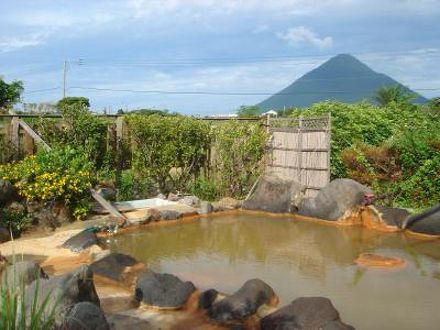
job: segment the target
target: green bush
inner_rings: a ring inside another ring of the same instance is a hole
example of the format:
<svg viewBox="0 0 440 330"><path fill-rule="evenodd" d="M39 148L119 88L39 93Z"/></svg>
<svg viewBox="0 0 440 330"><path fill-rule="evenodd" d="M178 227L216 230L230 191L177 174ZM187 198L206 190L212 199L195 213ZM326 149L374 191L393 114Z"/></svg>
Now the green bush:
<svg viewBox="0 0 440 330"><path fill-rule="evenodd" d="M439 201L438 193L440 186L436 176L439 171L437 158L440 151L440 122L435 115L425 110L423 106L416 106L403 102L391 102L382 108L365 102L354 104L345 104L337 102L323 102L306 109L299 109L289 110L290 116L321 116L330 113L332 118L331 163L331 170L332 178L350 177L373 188L378 195L382 195L386 204L421 208L431 206Z"/></svg>
<svg viewBox="0 0 440 330"><path fill-rule="evenodd" d="M296 118L300 115L307 116L323 116L331 113L332 134L331 147L331 174L333 178L347 177L348 173L342 161L341 156L342 151L356 143L364 143L372 145L378 145L392 135L392 124L384 109L377 107L365 102L356 104L346 104L338 102L323 102L306 109L299 109L291 114Z"/></svg>
<svg viewBox="0 0 440 330"><path fill-rule="evenodd" d="M236 121L232 120L213 126L213 155L212 164L213 172L212 179L216 182L221 195L226 195L243 198L248 192L255 181L263 171L264 167L262 162L267 142L268 135L261 123Z"/></svg>
<svg viewBox="0 0 440 330"><path fill-rule="evenodd" d="M124 170L126 171L122 171L119 180L118 184L118 188L117 199L120 201L129 200L133 199L134 195L134 181L132 173L130 170Z"/></svg>
<svg viewBox="0 0 440 330"><path fill-rule="evenodd" d="M421 127L415 124L411 129L404 130L395 136L392 141L393 147L395 149L399 152L402 169L406 175L410 175L417 171L418 169L425 161L433 159L440 151L440 123L434 124L429 127Z"/></svg>
<svg viewBox="0 0 440 330"><path fill-rule="evenodd" d="M397 133L387 141L379 146L373 146L365 144L353 146L344 150L340 156L347 170L348 176L362 183L373 187L377 194L386 196L386 204L408 207L423 208L429 207L437 203L440 199L440 182L439 178L440 172L440 127L428 129L416 127Z"/></svg>
<svg viewBox="0 0 440 330"><path fill-rule="evenodd" d="M432 159L425 160L410 177L399 185L400 191L398 197L398 202L403 205L421 208L426 208L438 203L440 200L440 153L436 153L438 154Z"/></svg>
<svg viewBox="0 0 440 330"><path fill-rule="evenodd" d="M203 178L199 178L196 180L191 184L189 189L191 193L192 194L198 197L203 200L210 201L215 201L219 196L219 192L217 186L215 182L211 180Z"/></svg>
<svg viewBox="0 0 440 330"><path fill-rule="evenodd" d="M89 193L89 189L92 185L94 167L84 152L68 146L63 148L54 148L51 152L39 151L36 155L27 157L21 161L0 166L0 177L6 180L10 180L18 190L20 195L30 201L62 201L71 209L75 218L80 219L84 218L87 214L89 210L88 203Z"/></svg>
<svg viewBox="0 0 440 330"><path fill-rule="evenodd" d="M8 228L12 233L14 237L20 234L24 230L31 224L32 219L25 210L16 210L0 209L0 225L5 228Z"/></svg>
<svg viewBox="0 0 440 330"><path fill-rule="evenodd" d="M134 114L126 116L126 120L130 128L133 145L132 170L136 179L150 179L154 185L163 193L178 190L184 190L188 183L199 171L205 165L210 139L209 124L191 117L177 116L163 116L155 114L148 116Z"/></svg>
<svg viewBox="0 0 440 330"><path fill-rule="evenodd" d="M75 102L71 105L66 105L61 108L62 119L61 123L57 120L42 118L34 125L36 130L49 145L54 146L69 146L76 149L83 149L89 160L93 162L97 168L104 166L114 167L113 163L108 164L108 161L114 158L108 155L110 151L107 147L107 133L108 121L93 114L89 110L82 102L76 103Z"/></svg>

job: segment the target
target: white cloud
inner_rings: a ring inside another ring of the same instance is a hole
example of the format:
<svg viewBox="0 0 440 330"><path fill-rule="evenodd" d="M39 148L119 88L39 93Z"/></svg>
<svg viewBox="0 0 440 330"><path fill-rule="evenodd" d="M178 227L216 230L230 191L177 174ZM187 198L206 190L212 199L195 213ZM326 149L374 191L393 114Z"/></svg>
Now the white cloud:
<svg viewBox="0 0 440 330"><path fill-rule="evenodd" d="M0 53L4 53L7 52L26 47L36 46L42 44L44 41L44 35L40 34L33 34L33 35L17 37L0 37Z"/></svg>
<svg viewBox="0 0 440 330"><path fill-rule="evenodd" d="M176 23L180 22L201 24L205 22L214 22L218 19L239 19L245 16L256 17L263 17L269 19L268 24L286 19L286 16L305 17L320 15L332 16L357 15L377 15L398 16L422 14L433 15L440 13L439 0L420 0L416 1L404 0L352 0L281 0L273 1L251 0L242 1L234 0L132 0L125 2L113 0L103 1L82 1L66 2L62 5L58 4L42 6L30 2L28 6L20 5L7 7L9 14L0 21L0 28L6 24L9 31L20 27L41 29L52 32L61 31L76 34L87 34L96 30L114 29L122 25L133 24L135 20L142 21L143 25L151 27L170 28L170 22ZM331 43L330 39L324 38L323 44L318 37L314 43L326 46ZM265 25L256 28L257 33L261 33L260 29L266 29Z"/></svg>
<svg viewBox="0 0 440 330"><path fill-rule="evenodd" d="M284 32L280 32L276 35L280 38L286 41L291 45L296 46L302 43L307 43L311 44L316 47L321 48L329 48L333 46L333 38L328 36L321 38L318 37L315 32L303 26L291 28Z"/></svg>

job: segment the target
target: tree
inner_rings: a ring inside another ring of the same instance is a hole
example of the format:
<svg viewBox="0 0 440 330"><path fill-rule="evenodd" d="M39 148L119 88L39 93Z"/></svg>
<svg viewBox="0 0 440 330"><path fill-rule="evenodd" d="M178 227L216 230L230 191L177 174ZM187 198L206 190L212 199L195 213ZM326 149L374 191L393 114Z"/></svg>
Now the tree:
<svg viewBox="0 0 440 330"><path fill-rule="evenodd" d="M131 111L131 113L136 114L149 116L150 115L170 116L175 116L179 115L178 113L174 112L169 112L169 110L165 109L164 110L154 109L139 109Z"/></svg>
<svg viewBox="0 0 440 330"><path fill-rule="evenodd" d="M259 116L261 112L259 107L257 106L247 106L243 105L238 109L237 113L239 117L248 117L246 118L253 117L257 117Z"/></svg>
<svg viewBox="0 0 440 330"><path fill-rule="evenodd" d="M22 81L16 80L14 80L10 83L9 84L4 81L2 77L0 77L0 109L10 107L14 104L20 101L21 95L23 91L24 90Z"/></svg>
<svg viewBox="0 0 440 330"><path fill-rule="evenodd" d="M66 109L64 108L69 107L76 105L77 106L89 108L90 107L90 103L88 98L84 97L65 97L57 102L57 108L60 110Z"/></svg>
<svg viewBox="0 0 440 330"><path fill-rule="evenodd" d="M416 97L414 95L400 85L395 85L393 86L385 86L378 89L375 93L374 99L379 105L383 107L388 105L393 102L400 104L407 104Z"/></svg>
<svg viewBox="0 0 440 330"><path fill-rule="evenodd" d="M426 106L428 112L434 115L440 115L440 97L436 97L429 100L429 101Z"/></svg>

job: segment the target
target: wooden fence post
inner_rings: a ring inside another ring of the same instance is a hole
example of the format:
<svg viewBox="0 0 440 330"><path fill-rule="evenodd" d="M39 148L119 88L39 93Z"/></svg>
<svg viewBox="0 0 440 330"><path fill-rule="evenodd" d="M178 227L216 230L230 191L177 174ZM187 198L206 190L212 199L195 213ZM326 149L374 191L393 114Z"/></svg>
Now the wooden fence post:
<svg viewBox="0 0 440 330"><path fill-rule="evenodd" d="M302 178L303 162L303 129L302 131L303 125L303 118L302 114L299 118L298 127L298 181L299 183L307 185L307 182L302 182Z"/></svg>
<svg viewBox="0 0 440 330"><path fill-rule="evenodd" d="M116 120L116 131L115 136L116 152L115 156L116 160L116 181L119 185L121 174L121 172L123 168L124 157L123 152L123 131L124 119L122 116L118 116Z"/></svg>
<svg viewBox="0 0 440 330"><path fill-rule="evenodd" d="M10 128L10 139L11 143L16 151L14 153L18 159L19 157L20 151L20 147L19 128L19 118L15 116L14 116L11 121Z"/></svg>
<svg viewBox="0 0 440 330"><path fill-rule="evenodd" d="M24 130L23 139L23 144L24 154L25 156L32 155L34 152L34 139L25 131Z"/></svg>
<svg viewBox="0 0 440 330"><path fill-rule="evenodd" d="M331 180L331 131L332 121L331 112L328 113L327 132L327 140L328 138L327 145L327 160L328 178L328 184Z"/></svg>

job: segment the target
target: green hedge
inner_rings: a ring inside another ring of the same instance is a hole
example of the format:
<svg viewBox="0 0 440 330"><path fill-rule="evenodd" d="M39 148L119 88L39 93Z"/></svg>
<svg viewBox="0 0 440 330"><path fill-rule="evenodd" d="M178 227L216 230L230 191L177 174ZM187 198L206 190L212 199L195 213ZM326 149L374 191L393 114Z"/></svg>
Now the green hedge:
<svg viewBox="0 0 440 330"><path fill-rule="evenodd" d="M373 187L377 193L386 195L389 203L403 206L421 208L428 207L439 202L440 181L436 178L440 175L438 160L440 149L440 121L438 117L420 107L409 104L400 104L392 103L385 107L380 107L364 102L356 104L345 104L337 102L323 102L306 109L295 109L291 115L295 117L300 116L318 116L331 113L332 119L331 164L331 173L333 178L350 177Z"/></svg>

